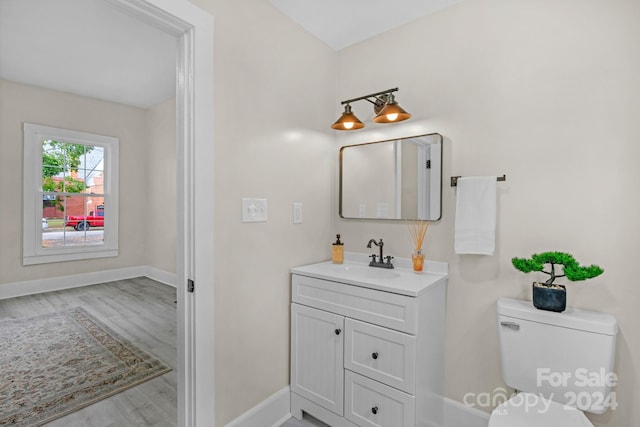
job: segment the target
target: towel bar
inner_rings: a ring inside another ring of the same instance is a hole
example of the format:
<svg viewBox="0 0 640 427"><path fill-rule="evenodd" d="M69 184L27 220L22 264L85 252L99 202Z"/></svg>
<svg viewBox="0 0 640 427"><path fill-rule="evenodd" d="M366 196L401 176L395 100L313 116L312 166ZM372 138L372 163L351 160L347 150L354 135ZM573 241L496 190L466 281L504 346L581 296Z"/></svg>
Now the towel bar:
<svg viewBox="0 0 640 427"><path fill-rule="evenodd" d="M458 178L461 178L461 176L453 176L449 179L451 179L451 187L456 187L457 185ZM503 176L499 176L495 179L498 181L506 181L506 175L503 174Z"/></svg>

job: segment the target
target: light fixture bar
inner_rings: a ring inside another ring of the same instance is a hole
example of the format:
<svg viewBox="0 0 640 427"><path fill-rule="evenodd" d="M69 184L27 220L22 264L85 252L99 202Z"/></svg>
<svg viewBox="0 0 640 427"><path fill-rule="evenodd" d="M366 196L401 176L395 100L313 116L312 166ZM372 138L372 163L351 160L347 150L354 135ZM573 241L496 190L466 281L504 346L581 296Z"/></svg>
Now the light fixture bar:
<svg viewBox="0 0 640 427"><path fill-rule="evenodd" d="M373 108L376 115L373 120L376 123L393 123L410 119L411 115L401 108L395 100L394 92L400 90L396 87L382 91L342 101L341 104L345 105L345 109L340 118L330 126L335 130L348 131L356 130L365 127L365 124L357 118L351 109L351 103L356 102L361 100L365 100L373 104Z"/></svg>
<svg viewBox="0 0 640 427"><path fill-rule="evenodd" d="M378 92L363 96L347 100L342 101L341 104L342 105L361 100L366 100L370 102L375 104L375 102L370 100L369 98L376 98L381 95L387 95L397 91L400 90L396 87L397 88L392 88L387 90Z"/></svg>

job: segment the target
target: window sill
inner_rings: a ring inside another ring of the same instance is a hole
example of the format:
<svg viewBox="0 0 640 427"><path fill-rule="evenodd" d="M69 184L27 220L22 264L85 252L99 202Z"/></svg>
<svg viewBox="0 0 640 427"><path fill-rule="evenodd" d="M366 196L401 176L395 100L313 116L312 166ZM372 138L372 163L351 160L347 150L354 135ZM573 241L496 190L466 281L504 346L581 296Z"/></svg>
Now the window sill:
<svg viewBox="0 0 640 427"><path fill-rule="evenodd" d="M55 253L35 255L27 255L23 256L23 265L32 265L50 263L80 260L95 259L99 258L114 257L118 256L118 249L101 249L91 251L83 250L82 252L62 253Z"/></svg>

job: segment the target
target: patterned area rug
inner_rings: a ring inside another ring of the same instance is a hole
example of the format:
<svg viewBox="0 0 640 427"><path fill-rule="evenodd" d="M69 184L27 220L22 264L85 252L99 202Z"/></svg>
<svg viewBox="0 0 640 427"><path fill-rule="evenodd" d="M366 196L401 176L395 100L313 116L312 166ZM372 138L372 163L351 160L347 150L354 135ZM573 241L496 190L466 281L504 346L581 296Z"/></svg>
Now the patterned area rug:
<svg viewBox="0 0 640 427"><path fill-rule="evenodd" d="M169 367L123 339L82 308L77 307L70 310L28 318L0 320L0 426L30 427L41 425L170 371Z"/></svg>

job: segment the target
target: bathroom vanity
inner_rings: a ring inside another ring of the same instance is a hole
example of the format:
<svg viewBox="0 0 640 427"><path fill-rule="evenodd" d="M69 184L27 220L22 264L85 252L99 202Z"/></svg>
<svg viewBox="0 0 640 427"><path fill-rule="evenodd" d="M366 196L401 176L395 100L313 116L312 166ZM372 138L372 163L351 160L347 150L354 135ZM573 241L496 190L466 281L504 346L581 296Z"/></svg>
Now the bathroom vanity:
<svg viewBox="0 0 640 427"><path fill-rule="evenodd" d="M321 263L292 268L291 340L291 414L300 420L304 411L334 427L374 426L379 427L440 427L443 423L445 303L448 267L446 263L425 261L425 270L421 275L412 272L410 260L397 259L393 270L369 267L366 255L346 254L344 264Z"/></svg>

